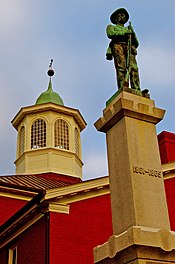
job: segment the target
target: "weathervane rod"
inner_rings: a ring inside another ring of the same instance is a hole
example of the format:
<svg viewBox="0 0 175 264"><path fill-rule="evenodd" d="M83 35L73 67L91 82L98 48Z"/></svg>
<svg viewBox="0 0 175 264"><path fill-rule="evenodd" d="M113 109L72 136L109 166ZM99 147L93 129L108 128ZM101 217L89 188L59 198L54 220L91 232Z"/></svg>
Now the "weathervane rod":
<svg viewBox="0 0 175 264"><path fill-rule="evenodd" d="M47 72L48 76L50 76L50 80L51 82L51 78L54 74L54 70L52 69L53 59L51 59L51 61L49 65L49 70Z"/></svg>
<svg viewBox="0 0 175 264"><path fill-rule="evenodd" d="M52 69L53 59L51 59L51 61L49 65L49 68Z"/></svg>

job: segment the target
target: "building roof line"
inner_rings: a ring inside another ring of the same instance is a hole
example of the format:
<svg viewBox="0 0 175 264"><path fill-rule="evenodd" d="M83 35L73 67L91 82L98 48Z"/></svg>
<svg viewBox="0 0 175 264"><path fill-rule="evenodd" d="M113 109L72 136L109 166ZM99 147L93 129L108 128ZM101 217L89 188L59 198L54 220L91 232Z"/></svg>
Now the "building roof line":
<svg viewBox="0 0 175 264"><path fill-rule="evenodd" d="M14 224L17 220L28 212L32 210L31 209L35 208L36 206L40 204L40 203L44 197L46 192L44 191L46 190L41 190L38 194L33 197L30 201L19 210L11 217L4 223L0 226L0 238L3 232L4 233L11 225L15 225Z"/></svg>
<svg viewBox="0 0 175 264"><path fill-rule="evenodd" d="M78 109L73 108L61 105L59 105L52 103L45 103L43 104L34 105L30 106L22 107L19 111L15 116L11 122L13 126L14 126L16 130L19 124L23 119L24 117L32 112L32 114L50 110L52 110L59 113L67 114L74 117L74 118L79 125L81 131L85 128L87 124L83 117Z"/></svg>
<svg viewBox="0 0 175 264"><path fill-rule="evenodd" d="M109 177L102 177L104 178L95 179L88 181L82 182L77 184L71 185L65 187L53 189L46 190L45 200L53 199L59 197L67 196L72 195L79 193L84 193L90 191L94 191L92 190L102 188L106 187L104 186L109 187Z"/></svg>
<svg viewBox="0 0 175 264"><path fill-rule="evenodd" d="M9 190L13 192L13 193L16 192L20 192L25 191L25 193L28 192L31 194L31 193L36 194L42 191L44 189L40 188L37 188L25 186L21 186L16 184L17 185L13 185L10 183L6 183L0 182L0 188L3 192L4 189L5 191Z"/></svg>

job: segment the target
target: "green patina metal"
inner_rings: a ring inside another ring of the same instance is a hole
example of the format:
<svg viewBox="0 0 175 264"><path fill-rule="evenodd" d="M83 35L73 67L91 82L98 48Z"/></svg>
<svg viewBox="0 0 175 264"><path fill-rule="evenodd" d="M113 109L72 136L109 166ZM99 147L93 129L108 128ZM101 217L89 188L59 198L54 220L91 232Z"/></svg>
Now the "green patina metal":
<svg viewBox="0 0 175 264"><path fill-rule="evenodd" d="M54 103L58 105L64 105L62 98L59 95L59 94L53 91L52 86L51 77L50 79L47 91L43 92L38 98L35 103L36 105L40 104L49 103Z"/></svg>
<svg viewBox="0 0 175 264"><path fill-rule="evenodd" d="M136 60L137 50L139 43L136 35L133 28L130 22L128 27L124 27L125 23L128 21L129 17L127 10L123 8L120 8L115 11L111 15L110 19L113 25L108 25L106 31L108 38L111 40L107 49L106 56L106 60L114 60L114 64L116 69L118 89L122 89L122 87L127 85L129 88L129 81L132 89L140 90L140 84L139 77L138 68Z"/></svg>

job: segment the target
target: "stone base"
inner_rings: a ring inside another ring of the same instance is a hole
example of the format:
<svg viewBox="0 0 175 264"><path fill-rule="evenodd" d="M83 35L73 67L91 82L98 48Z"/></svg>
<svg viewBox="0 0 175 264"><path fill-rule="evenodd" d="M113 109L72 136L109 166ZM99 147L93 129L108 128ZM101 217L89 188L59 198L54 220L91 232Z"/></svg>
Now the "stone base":
<svg viewBox="0 0 175 264"><path fill-rule="evenodd" d="M144 264L156 264L175 263L175 232L164 230L149 228L141 227L137 226L129 229L125 232L118 236L114 235L109 238L108 242L94 249L94 263L103 264L115 264L128 263L137 264L135 263Z"/></svg>
<svg viewBox="0 0 175 264"><path fill-rule="evenodd" d="M132 89L128 87L124 86L123 88L118 90L115 94L112 95L110 99L108 99L108 101L106 103L106 108L121 92L123 91L133 94L144 97L150 99L150 97L149 90L147 89L142 90L142 91L140 90Z"/></svg>

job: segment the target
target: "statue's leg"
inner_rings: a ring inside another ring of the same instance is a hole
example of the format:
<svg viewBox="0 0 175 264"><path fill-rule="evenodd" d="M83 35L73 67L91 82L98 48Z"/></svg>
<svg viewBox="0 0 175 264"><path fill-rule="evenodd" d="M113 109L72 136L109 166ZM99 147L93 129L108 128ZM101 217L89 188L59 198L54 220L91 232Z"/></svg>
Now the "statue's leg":
<svg viewBox="0 0 175 264"><path fill-rule="evenodd" d="M122 89L123 87L123 83L125 79L126 71L121 70L123 69L118 69L117 72L117 77L118 89Z"/></svg>
<svg viewBox="0 0 175 264"><path fill-rule="evenodd" d="M140 90L140 84L139 75L138 68L136 60L135 55L131 55L131 61L130 76L131 88L134 89Z"/></svg>
<svg viewBox="0 0 175 264"><path fill-rule="evenodd" d="M114 62L116 70L117 78L118 89L121 89L123 87L123 83L125 79L126 71L126 57L125 52L126 54L126 49L125 45L121 44L114 44L113 47L113 52Z"/></svg>

